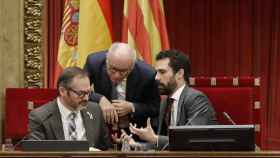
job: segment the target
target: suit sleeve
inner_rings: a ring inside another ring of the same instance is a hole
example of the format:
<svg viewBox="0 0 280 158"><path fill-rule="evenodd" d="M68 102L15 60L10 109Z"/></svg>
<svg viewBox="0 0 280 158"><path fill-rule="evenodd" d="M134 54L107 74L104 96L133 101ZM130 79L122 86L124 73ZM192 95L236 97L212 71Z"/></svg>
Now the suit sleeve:
<svg viewBox="0 0 280 158"><path fill-rule="evenodd" d="M113 147L109 133L107 125L106 126L105 121L103 117L100 117L101 127L100 125L102 135L101 142L98 147L99 149L104 150L113 149ZM98 110L101 115L102 115L101 109L98 106Z"/></svg>
<svg viewBox="0 0 280 158"><path fill-rule="evenodd" d="M211 104L208 99L204 94L197 94L199 95L194 95L190 97L194 99L189 99L189 104L187 100L187 103L185 103L190 105L190 107L188 110L188 119L187 124L192 125L207 125L212 124L211 121L215 122L215 116L214 118L215 113L213 109ZM212 123L215 124L217 123Z"/></svg>
<svg viewBox="0 0 280 158"><path fill-rule="evenodd" d="M150 150L152 149L161 151L162 150L167 150L168 148L169 143L169 139L168 136L159 135L158 138L158 143L156 144L154 144L146 142L142 143L144 142L140 142L140 143L142 146L144 151Z"/></svg>
<svg viewBox="0 0 280 158"><path fill-rule="evenodd" d="M154 77L152 77L147 83L145 87L145 90L143 96L144 96L142 100L144 101L142 102L133 102L133 104L135 108L135 113L133 114L133 118L137 120L141 120L145 119L145 121L147 117L157 117L159 112L160 101L160 97L158 89L158 85L154 79Z"/></svg>
<svg viewBox="0 0 280 158"><path fill-rule="evenodd" d="M169 138L170 137L166 136L159 135L158 138L158 143L156 148L159 150L164 150L168 149L169 142Z"/></svg>
<svg viewBox="0 0 280 158"><path fill-rule="evenodd" d="M91 59L91 55L90 54L87 58L86 62L84 66L84 70L87 72L90 79L90 83L91 85L94 84L94 74L96 74L94 68L93 70L94 65L97 65L92 62L95 60ZM91 101L99 103L100 99L104 96L98 93L94 92L90 95L90 98L89 98Z"/></svg>
<svg viewBox="0 0 280 158"><path fill-rule="evenodd" d="M46 138L46 136L44 132L43 126L43 122L39 119L40 117L33 111L32 110L29 114L29 118L28 133L28 139L31 140L45 140Z"/></svg>

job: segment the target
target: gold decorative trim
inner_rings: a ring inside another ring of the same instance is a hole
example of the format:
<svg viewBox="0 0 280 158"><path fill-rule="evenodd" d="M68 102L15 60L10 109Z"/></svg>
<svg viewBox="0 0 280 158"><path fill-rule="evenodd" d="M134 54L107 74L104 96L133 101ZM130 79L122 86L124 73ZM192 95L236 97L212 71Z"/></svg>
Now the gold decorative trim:
<svg viewBox="0 0 280 158"><path fill-rule="evenodd" d="M43 51L42 47L43 35L43 30L42 17L43 11L43 0L24 0L24 86L27 87L42 87L43 85Z"/></svg>

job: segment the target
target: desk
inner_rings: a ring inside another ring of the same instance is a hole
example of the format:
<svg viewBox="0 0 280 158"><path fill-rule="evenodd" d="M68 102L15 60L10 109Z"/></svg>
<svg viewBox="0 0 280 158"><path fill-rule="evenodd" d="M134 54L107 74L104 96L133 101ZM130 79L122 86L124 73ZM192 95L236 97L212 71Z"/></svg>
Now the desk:
<svg viewBox="0 0 280 158"><path fill-rule="evenodd" d="M158 152L160 151L154 152L133 152L133 151L128 153L118 152L112 152L108 151L104 152L27 152L16 151L12 152L0 152L0 157L8 157L12 158L25 157L30 157L34 158L38 157L43 158L72 158L70 157L79 158L101 157L113 157L111 158L130 157L137 158L144 157L171 158L176 157L176 158L180 157L205 158L212 158L216 157L221 158L255 158L272 158L278 157L280 158L280 151L267 151L245 152L213 152L215 151L209 152L211 151L205 152L176 152L164 151Z"/></svg>

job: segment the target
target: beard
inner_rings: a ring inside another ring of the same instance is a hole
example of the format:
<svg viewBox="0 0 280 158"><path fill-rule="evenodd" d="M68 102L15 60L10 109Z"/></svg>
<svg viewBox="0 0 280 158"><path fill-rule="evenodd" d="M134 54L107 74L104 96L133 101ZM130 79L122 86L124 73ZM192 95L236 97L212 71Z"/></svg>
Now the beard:
<svg viewBox="0 0 280 158"><path fill-rule="evenodd" d="M161 96L162 95L169 95L173 93L177 85L175 81L173 83L173 80L169 82L168 81L167 85L162 84L164 83L159 83L158 88Z"/></svg>
<svg viewBox="0 0 280 158"><path fill-rule="evenodd" d="M88 102L88 100L83 100L79 102L79 104L82 108L87 106Z"/></svg>

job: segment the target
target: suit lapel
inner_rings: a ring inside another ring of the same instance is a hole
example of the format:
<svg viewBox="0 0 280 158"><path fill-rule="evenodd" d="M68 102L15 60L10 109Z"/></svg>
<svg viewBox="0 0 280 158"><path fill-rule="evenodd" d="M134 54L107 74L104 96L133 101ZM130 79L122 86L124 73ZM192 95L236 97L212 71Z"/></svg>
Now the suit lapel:
<svg viewBox="0 0 280 158"><path fill-rule="evenodd" d="M94 131L93 120L97 118L93 117L96 115L90 112L86 109L82 109L84 110L81 110L81 114L83 121L86 133L87 140L90 142L95 142L94 137Z"/></svg>
<svg viewBox="0 0 280 158"><path fill-rule="evenodd" d="M184 101L185 101L188 94L188 88L189 87L185 86L179 98L179 100L177 110L177 117L176 121L177 119L176 124L177 126L180 120L182 111L182 107L184 103Z"/></svg>
<svg viewBox="0 0 280 158"><path fill-rule="evenodd" d="M103 87L102 90L104 90L104 94L102 95L107 96L109 97L106 99L111 100L112 84L112 82L111 82L107 73L107 67L105 62L105 66L102 67L102 75L100 75L104 77L102 77L102 81L99 82L103 84L99 86L102 86Z"/></svg>
<svg viewBox="0 0 280 158"><path fill-rule="evenodd" d="M158 135L162 133L162 131L161 130L165 127L163 127L165 120L164 122L165 111L167 104L166 99L165 99L161 102L159 115L159 119L158 134L157 132Z"/></svg>
<svg viewBox="0 0 280 158"><path fill-rule="evenodd" d="M134 90L138 87L134 87L138 84L137 83L139 84L139 78L138 74L139 74L137 71L137 66L136 64L134 68L127 78L126 91L126 100L132 100L132 99L135 94L132 92L137 92Z"/></svg>
<svg viewBox="0 0 280 158"><path fill-rule="evenodd" d="M63 127L60 113L58 107L57 103L55 100L53 115L51 118L51 125L53 132L55 135L56 139L60 140L64 140L65 138L63 130Z"/></svg>

